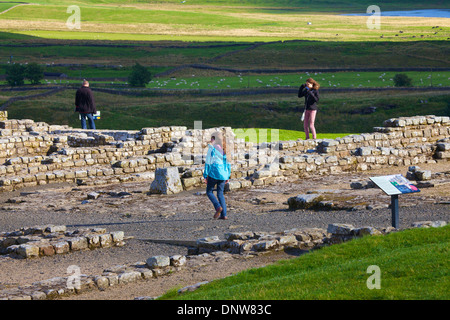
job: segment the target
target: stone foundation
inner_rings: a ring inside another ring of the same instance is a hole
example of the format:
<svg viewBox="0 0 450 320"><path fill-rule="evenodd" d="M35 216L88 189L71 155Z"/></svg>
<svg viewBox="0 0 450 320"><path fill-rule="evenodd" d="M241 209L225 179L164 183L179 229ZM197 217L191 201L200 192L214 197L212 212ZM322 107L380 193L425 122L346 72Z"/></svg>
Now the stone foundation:
<svg viewBox="0 0 450 320"><path fill-rule="evenodd" d="M142 281L150 281L155 278L169 276L175 272L185 269L194 268L231 259L247 258L280 250L294 250L298 249L307 251L319 248L323 246L337 244L359 237L366 236L381 235L396 231L396 229L391 227L383 230L378 230L372 227L364 227L356 228L352 225L342 224L330 224L326 230L318 228L311 228L293 229L282 232L249 232L229 233L225 235L225 240L221 240L216 236L198 239L195 247L190 248L187 256L180 255L170 256L155 256L148 258L146 262L141 261L126 265L118 265L105 269L101 275L81 275L74 282L72 277L58 277L37 282L30 285L0 290L0 300L40 300L55 299L73 294L79 294L92 290L106 290L111 287ZM412 228L425 228L446 226L447 221L420 221L412 224ZM180 293L194 290L201 285L195 285L178 290ZM140 297L139 299L152 299L155 297Z"/></svg>
<svg viewBox="0 0 450 320"><path fill-rule="evenodd" d="M212 132L224 129L229 137L234 137L231 128L215 128L203 130L189 130L185 127L144 128L139 131L105 130L87 130L73 129L66 126L56 126L30 120L2 120L0 126L0 191L11 191L26 187L52 183L69 182L81 185L101 185L137 181L152 181L158 168L178 167L184 191L203 186L202 173L207 144ZM389 166L415 165L435 161L448 161L450 157L450 117L430 116L417 116L408 118L398 118L386 120L383 127L374 127L374 132L334 139L285 141L255 144L236 138L231 139L232 159L232 174L228 190L273 184L288 178L297 178L311 174L336 174L347 171L364 171Z"/></svg>
<svg viewBox="0 0 450 320"><path fill-rule="evenodd" d="M57 254L65 254L75 251L120 246L124 246L124 235L123 231L106 232L106 229L101 228L87 229L78 229L70 232L66 230L66 226L46 225L48 226L39 226L24 228L8 232L0 232L0 254L16 258L28 259L29 258L36 258L44 256L51 256Z"/></svg>

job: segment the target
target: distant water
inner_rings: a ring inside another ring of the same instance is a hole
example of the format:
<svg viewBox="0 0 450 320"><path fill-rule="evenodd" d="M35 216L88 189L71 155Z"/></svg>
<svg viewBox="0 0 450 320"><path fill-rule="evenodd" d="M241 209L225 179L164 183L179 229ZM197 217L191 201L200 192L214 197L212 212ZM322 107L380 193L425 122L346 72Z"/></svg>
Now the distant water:
<svg viewBox="0 0 450 320"><path fill-rule="evenodd" d="M381 8L381 16L389 16L412 17L425 17L446 18L450 18L450 9L428 9L420 10L398 11L383 11ZM356 16L370 16L373 14L359 13L354 13L352 14L345 14L343 15Z"/></svg>

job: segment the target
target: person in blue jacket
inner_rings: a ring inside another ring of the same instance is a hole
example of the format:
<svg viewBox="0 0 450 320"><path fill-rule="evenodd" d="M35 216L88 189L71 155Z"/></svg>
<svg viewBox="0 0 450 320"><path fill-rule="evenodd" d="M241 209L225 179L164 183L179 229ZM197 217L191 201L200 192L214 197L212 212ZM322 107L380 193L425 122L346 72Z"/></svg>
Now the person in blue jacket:
<svg viewBox="0 0 450 320"><path fill-rule="evenodd" d="M227 212L226 203L224 195L224 189L226 184L230 178L231 172L231 167L229 162L227 162L227 155L226 140L224 136L221 132L215 132L212 136L208 148L203 176L206 181L207 186L206 189L206 193L213 205L215 210L214 219L220 219L227 220ZM217 199L213 193L214 186L217 186Z"/></svg>

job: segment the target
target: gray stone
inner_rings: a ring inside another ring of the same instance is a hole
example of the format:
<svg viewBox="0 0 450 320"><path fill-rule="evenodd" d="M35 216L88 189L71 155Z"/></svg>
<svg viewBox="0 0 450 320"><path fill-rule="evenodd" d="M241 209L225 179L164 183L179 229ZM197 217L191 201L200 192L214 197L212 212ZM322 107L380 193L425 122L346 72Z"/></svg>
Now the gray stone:
<svg viewBox="0 0 450 320"><path fill-rule="evenodd" d="M115 243L120 242L124 240L124 232L122 231L115 231L110 233L112 237L112 241Z"/></svg>
<svg viewBox="0 0 450 320"><path fill-rule="evenodd" d="M86 237L88 241L88 245L90 249L92 249L100 247L100 236L97 234L87 234Z"/></svg>
<svg viewBox="0 0 450 320"><path fill-rule="evenodd" d="M75 237L70 239L69 238L68 242L70 246L70 249L73 251L83 250L88 248L88 242L87 238L83 237Z"/></svg>
<svg viewBox="0 0 450 320"><path fill-rule="evenodd" d="M375 150L371 147L361 147L356 150L356 155L361 156L367 156L372 154L372 150Z"/></svg>
<svg viewBox="0 0 450 320"><path fill-rule="evenodd" d="M47 226L47 229L46 227L45 232L54 233L59 232L61 233L66 232L66 226L64 225L59 225L57 226L53 225L49 225L51 226Z"/></svg>
<svg viewBox="0 0 450 320"><path fill-rule="evenodd" d="M31 258L38 257L39 255L39 247L37 246L32 245L28 244L22 244L16 248L15 253L21 257L26 259Z"/></svg>
<svg viewBox="0 0 450 320"><path fill-rule="evenodd" d="M363 227L354 229L353 230L354 235L358 236L373 235L378 235L382 234L380 231L372 227Z"/></svg>
<svg viewBox="0 0 450 320"><path fill-rule="evenodd" d="M175 255L170 257L170 264L175 267L180 267L186 265L186 257L181 255Z"/></svg>
<svg viewBox="0 0 450 320"><path fill-rule="evenodd" d="M157 194L175 194L183 191L183 188L178 169L177 167L172 167L168 168L160 168L156 170L155 175L155 179L152 183L150 187L150 193Z"/></svg>
<svg viewBox="0 0 450 320"><path fill-rule="evenodd" d="M327 230L328 233L339 235L351 235L354 228L354 226L353 225L345 224L329 224Z"/></svg>
<svg viewBox="0 0 450 320"><path fill-rule="evenodd" d="M415 171L415 175L417 180L419 181L430 180L431 178L431 171L427 170L421 170L419 171Z"/></svg>
<svg viewBox="0 0 450 320"><path fill-rule="evenodd" d="M110 247L112 244L112 238L111 234L102 234L98 237L100 237L100 241L101 247L105 248L106 247Z"/></svg>
<svg viewBox="0 0 450 320"><path fill-rule="evenodd" d="M167 256L154 256L149 258L148 258L146 262L149 268L163 268L169 266L170 266L170 258Z"/></svg>
<svg viewBox="0 0 450 320"><path fill-rule="evenodd" d="M426 228L435 227L439 227L447 225L447 222L445 221L420 221L418 222L414 222L412 225L412 227L417 228Z"/></svg>
<svg viewBox="0 0 450 320"><path fill-rule="evenodd" d="M262 170L261 170L254 172L253 177L255 179L259 179L267 177L271 177L272 176L272 172L269 170L264 170L266 169Z"/></svg>
<svg viewBox="0 0 450 320"><path fill-rule="evenodd" d="M225 186L224 192L225 191L230 191L240 189L241 185L239 181L234 180L230 180Z"/></svg>
<svg viewBox="0 0 450 320"><path fill-rule="evenodd" d="M96 276L94 279L95 284L97 285L98 289L103 291L109 287L109 279L107 277L103 276Z"/></svg>
<svg viewBox="0 0 450 320"><path fill-rule="evenodd" d="M297 241L296 237L293 235L284 235L286 236L281 236L277 237L277 241L278 241L280 245L288 245L295 244Z"/></svg>
<svg viewBox="0 0 450 320"><path fill-rule="evenodd" d="M323 141L318 144L321 145L325 147L335 146L339 145L339 142L335 140L329 139L324 139Z"/></svg>
<svg viewBox="0 0 450 320"><path fill-rule="evenodd" d="M99 193L95 192L90 192L89 194L88 192L87 198L92 200L96 200L100 195Z"/></svg>
<svg viewBox="0 0 450 320"><path fill-rule="evenodd" d="M265 251L277 248L279 244L278 240L265 240L267 241L262 241L258 242L253 245L253 250L258 251Z"/></svg>
<svg viewBox="0 0 450 320"><path fill-rule="evenodd" d="M191 292L196 290L200 287L204 285L209 283L209 281L203 281L205 282L200 282L196 284L189 286L183 288L178 290L179 295L180 294L188 291Z"/></svg>
<svg viewBox="0 0 450 320"><path fill-rule="evenodd" d="M227 241L238 240L244 240L251 239L254 237L254 233L249 231L247 232L239 232L227 233L225 234L225 238Z"/></svg>
<svg viewBox="0 0 450 320"><path fill-rule="evenodd" d="M138 272L134 271L131 271L122 273L118 276L118 280L119 284L124 284L131 283L135 282L141 278L141 274Z"/></svg>
<svg viewBox="0 0 450 320"><path fill-rule="evenodd" d="M319 194L302 194L295 197L292 197L288 199L288 203L289 207L290 210L303 209L309 208L317 204L321 201L323 200L323 196Z"/></svg>
<svg viewBox="0 0 450 320"><path fill-rule="evenodd" d="M437 150L442 151L450 151L450 143L439 143L435 146L437 146Z"/></svg>
<svg viewBox="0 0 450 320"><path fill-rule="evenodd" d="M58 254L62 254L67 253L70 251L70 247L68 242L66 241L61 241L54 244L53 245L54 249L55 247L55 253Z"/></svg>
<svg viewBox="0 0 450 320"><path fill-rule="evenodd" d="M45 293L41 291L36 291L31 294L31 299L34 300L45 300L47 297Z"/></svg>

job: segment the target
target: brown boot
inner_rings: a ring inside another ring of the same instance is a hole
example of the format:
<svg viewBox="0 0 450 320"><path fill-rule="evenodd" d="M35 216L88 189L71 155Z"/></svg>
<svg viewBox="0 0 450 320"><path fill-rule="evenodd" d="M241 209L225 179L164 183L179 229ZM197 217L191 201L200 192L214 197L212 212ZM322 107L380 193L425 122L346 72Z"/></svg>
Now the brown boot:
<svg viewBox="0 0 450 320"><path fill-rule="evenodd" d="M215 216L214 214L214 219L218 219L223 209L224 208L220 207L216 210Z"/></svg>

